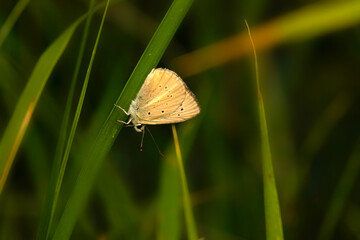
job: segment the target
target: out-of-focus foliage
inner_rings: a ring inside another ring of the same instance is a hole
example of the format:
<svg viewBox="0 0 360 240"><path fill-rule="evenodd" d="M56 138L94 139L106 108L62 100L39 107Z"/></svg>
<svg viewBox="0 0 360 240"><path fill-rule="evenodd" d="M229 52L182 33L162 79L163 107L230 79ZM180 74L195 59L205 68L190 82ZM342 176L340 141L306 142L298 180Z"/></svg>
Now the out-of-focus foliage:
<svg viewBox="0 0 360 240"><path fill-rule="evenodd" d="M279 200L285 239L359 239L360 205L359 183L360 91L360 1L319 1L315 2L289 1L272 2L266 1L203 0L194 2L157 67L167 67L179 73L198 98L202 111L198 117L177 125L180 144L198 235L207 239L266 239L260 134L253 58L244 20L249 23L258 52L260 83L263 96L273 164ZM179 172L176 165L174 144L169 125L149 127L165 157L160 156L149 135L145 135L143 152L139 150L141 136L131 128L123 128L101 167L81 215L72 234L72 239L170 239L186 239L186 227L184 219ZM66 170L56 212L57 223L71 194L83 162L90 158L86 154L110 112L145 49L172 2L168 1L129 1L121 0L110 3L94 62L85 100ZM38 101L0 196L0 239L28 239L36 236L44 207L63 115L80 45L84 24L80 24L51 74ZM88 11L90 1L4 1L0 1L0 39L4 39L0 48L0 138L2 139L26 85L41 55L71 24ZM92 19L71 113L73 117L104 9L98 8Z"/></svg>

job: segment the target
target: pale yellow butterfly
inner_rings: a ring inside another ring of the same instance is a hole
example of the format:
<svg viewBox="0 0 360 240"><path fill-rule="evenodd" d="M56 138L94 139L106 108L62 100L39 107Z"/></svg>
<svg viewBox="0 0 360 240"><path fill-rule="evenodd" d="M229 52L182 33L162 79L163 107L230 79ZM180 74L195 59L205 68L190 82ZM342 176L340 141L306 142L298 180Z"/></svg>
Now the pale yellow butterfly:
<svg viewBox="0 0 360 240"><path fill-rule="evenodd" d="M146 125L168 124L182 122L194 117L200 113L200 108L193 93L188 88L184 81L174 72L170 70L161 68L152 69L152 70L147 77L136 97L131 103L128 111L126 111L118 105L114 105L122 110L123 110L126 115L130 116L129 120L125 122L118 120L120 122L127 124L132 123L136 131L143 132Z"/></svg>

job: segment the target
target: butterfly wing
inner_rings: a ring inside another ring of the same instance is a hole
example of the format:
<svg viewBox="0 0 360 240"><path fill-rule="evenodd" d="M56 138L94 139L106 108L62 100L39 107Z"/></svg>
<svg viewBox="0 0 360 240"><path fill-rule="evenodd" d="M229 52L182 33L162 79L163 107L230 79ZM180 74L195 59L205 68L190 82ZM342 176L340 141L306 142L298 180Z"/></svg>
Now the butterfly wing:
<svg viewBox="0 0 360 240"><path fill-rule="evenodd" d="M136 114L137 122L141 124L164 124L180 122L184 121L193 117L199 113L200 109L196 101L194 96L180 77L175 73L167 69L153 69L146 79L135 100L134 100L138 108Z"/></svg>
<svg viewBox="0 0 360 240"><path fill-rule="evenodd" d="M166 123L174 123L181 122L185 121L194 117L200 113L200 108L197 101L196 100L194 95L187 87L186 95L184 101L173 113L168 115L164 121L166 121Z"/></svg>

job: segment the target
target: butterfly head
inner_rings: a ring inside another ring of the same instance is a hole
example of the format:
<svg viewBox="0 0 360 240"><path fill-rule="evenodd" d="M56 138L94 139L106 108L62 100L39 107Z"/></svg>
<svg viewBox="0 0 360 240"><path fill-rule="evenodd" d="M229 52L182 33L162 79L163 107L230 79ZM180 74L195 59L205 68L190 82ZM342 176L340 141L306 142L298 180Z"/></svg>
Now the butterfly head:
<svg viewBox="0 0 360 240"><path fill-rule="evenodd" d="M134 124L134 129L138 132L143 132L145 127L145 125L143 124Z"/></svg>

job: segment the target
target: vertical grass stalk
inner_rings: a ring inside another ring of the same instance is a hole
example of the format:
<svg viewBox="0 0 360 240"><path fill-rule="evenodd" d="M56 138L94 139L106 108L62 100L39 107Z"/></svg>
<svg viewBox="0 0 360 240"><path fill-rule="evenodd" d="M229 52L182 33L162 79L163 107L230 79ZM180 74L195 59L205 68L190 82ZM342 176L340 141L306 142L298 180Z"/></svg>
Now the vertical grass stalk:
<svg viewBox="0 0 360 240"><path fill-rule="evenodd" d="M66 140L66 136L68 131L68 126L73 99L77 80L82 60L84 53L86 42L88 35L89 29L91 22L92 14L94 11L96 0L91 0L88 13L83 35L81 41L80 48L77 60L76 65L71 84L69 93L61 126L60 130L60 134L56 150L49 187L46 203L40 225L37 238L40 239L49 239L54 219L57 202L60 192L64 173L66 168L67 160L61 160L64 155L64 148Z"/></svg>
<svg viewBox="0 0 360 240"><path fill-rule="evenodd" d="M188 238L190 240L197 240L198 238L194 217L192 210L191 202L186 178L183 163L178 137L175 125L173 123L172 127L172 131L174 139L174 142L178 165L180 174L181 185L183 194L183 200L184 210L185 220L187 228Z"/></svg>
<svg viewBox="0 0 360 240"><path fill-rule="evenodd" d="M265 216L266 226L266 240L283 240L283 233L281 216L279 203L275 180L275 177L272 164L271 152L268 133L266 118L265 113L264 104L260 87L258 66L257 59L256 51L255 47L248 24L245 19L245 21L253 50L256 76L256 82L258 101L259 119L261 135L261 145L262 157L263 173L264 195Z"/></svg>

